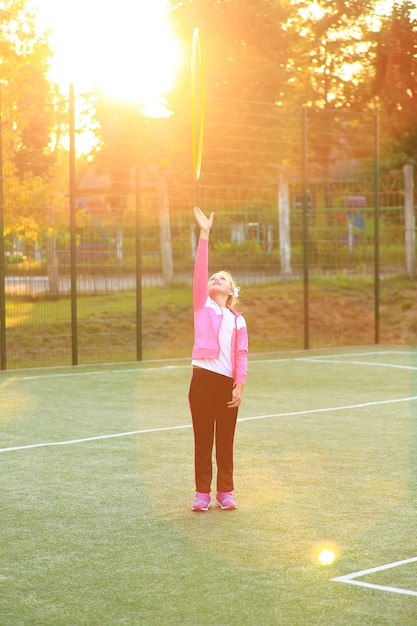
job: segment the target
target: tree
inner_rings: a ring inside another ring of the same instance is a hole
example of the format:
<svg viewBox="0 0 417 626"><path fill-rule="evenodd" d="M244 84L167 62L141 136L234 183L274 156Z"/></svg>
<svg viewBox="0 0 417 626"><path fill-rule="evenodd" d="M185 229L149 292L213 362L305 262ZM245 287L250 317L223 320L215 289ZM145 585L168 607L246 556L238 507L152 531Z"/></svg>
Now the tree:
<svg viewBox="0 0 417 626"><path fill-rule="evenodd" d="M205 147L205 173L212 163L225 162L224 170L239 176L240 169L233 171L233 154L242 150L251 155L264 150L260 140L272 133L269 125L276 114L276 106L307 106L310 129L309 144L320 172L326 178L335 152L347 161L364 156L369 146L358 134L360 125L353 116L348 124L339 119L330 125L327 110L379 113L383 123L384 136L389 137L392 143L391 152L410 155L415 137L417 38L415 3L410 0L394 2L391 14L379 15L374 0L295 0L291 3L265 0L190 0L173 3L173 18L179 37L190 42L193 26L199 26L202 36L206 68L207 124ZM189 69L185 68L181 88L171 95L176 116L189 116ZM290 128L279 129L282 153L291 140ZM259 178L263 166L257 159L258 169L251 162L249 168ZM316 139L324 128L327 139L320 146ZM271 144L276 156L274 166L284 161Z"/></svg>
<svg viewBox="0 0 417 626"><path fill-rule="evenodd" d="M29 171L36 175L46 173L51 162L47 149L50 139L53 111L47 105L51 104L51 87L46 75L48 70L51 53L46 34L38 34L35 25L35 17L26 0L5 0L0 4L1 30L0 57L2 70L1 83L2 94L3 150L6 158L12 162L20 176Z"/></svg>
<svg viewBox="0 0 417 626"><path fill-rule="evenodd" d="M329 108L360 109L364 106L363 95L363 86L369 76L369 72L372 65L372 57L368 55L373 43L369 36L372 25L371 17L374 13L375 4L373 0L317 0L313 2L306 0L299 0L294 3L298 14L288 22L288 29L298 32L299 36L297 43L291 53L290 62L296 94L296 103L324 109Z"/></svg>
<svg viewBox="0 0 417 626"><path fill-rule="evenodd" d="M298 33L290 33L285 26L294 12L292 5L286 1L266 0L189 0L185 2L173 2L172 18L178 37L184 41L185 57L191 57L191 42L193 31L196 26L200 29L205 71L206 114L205 127L203 176L206 184L213 187L227 187L232 179L234 185L247 183L248 177L262 185L262 180L276 175L275 167L281 164L287 149L286 137L291 129L275 117L278 103L289 100L293 90L288 65L290 51L298 37ZM170 96L174 124L190 131L190 64L185 64L175 89ZM271 123L276 126L277 133L271 134ZM273 136L281 139L272 145Z"/></svg>
<svg viewBox="0 0 417 626"><path fill-rule="evenodd" d="M4 0L0 5L0 59L2 74L0 87L1 93L1 103L2 137L6 236L15 237L34 242L38 240L39 234L46 222L46 214L49 204L55 201L50 186L51 167L55 161L50 149L51 133L54 122L53 90L46 77L51 53L45 34L38 35L35 26L35 16L25 0Z"/></svg>
<svg viewBox="0 0 417 626"><path fill-rule="evenodd" d="M108 199L110 207L115 214L125 210L127 206L127 198L132 188L131 173L136 164L138 152L139 133L141 118L136 106L117 102L98 96L96 104L96 118L99 123L101 142L100 149L96 152L94 162L96 166L109 173L109 180Z"/></svg>
<svg viewBox="0 0 417 626"><path fill-rule="evenodd" d="M160 232L160 247L162 274L166 284L170 284L174 279L172 245L170 221L170 203L168 189L169 171L174 168L174 160L183 154L183 149L179 148L172 134L172 124L168 118L153 119L143 116L136 105L114 102L101 96L96 101L96 117L100 125L101 146L95 155L91 165L98 176L108 177L108 188L102 190L111 208L113 222L118 225L122 237L122 218L129 208L129 196L136 192L134 179L137 175L143 191L153 202L155 212L159 214Z"/></svg>
<svg viewBox="0 0 417 626"><path fill-rule="evenodd" d="M295 37L286 30L285 26L293 11L290 3L276 0L221 0L214 2L207 0L189 0L182 2L173 2L172 18L179 37L189 43L195 26L200 28L204 45L207 93L212 97L273 102L282 99L290 88L287 82L287 68L288 54Z"/></svg>
<svg viewBox="0 0 417 626"><path fill-rule="evenodd" d="M389 156L388 163L391 168L396 163L401 164L405 161L417 161L417 128L416 121L417 99L417 16L415 10L415 3L407 0L402 2L395 2L391 13L381 19L381 26L375 37L375 72L372 87L373 105L381 116L383 132L387 140Z"/></svg>

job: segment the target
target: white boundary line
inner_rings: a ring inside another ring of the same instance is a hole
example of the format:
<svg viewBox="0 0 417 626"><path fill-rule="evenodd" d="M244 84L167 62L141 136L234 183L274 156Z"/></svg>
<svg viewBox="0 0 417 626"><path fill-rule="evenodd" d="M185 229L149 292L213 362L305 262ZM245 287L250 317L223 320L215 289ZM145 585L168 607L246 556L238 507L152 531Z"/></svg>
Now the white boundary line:
<svg viewBox="0 0 417 626"><path fill-rule="evenodd" d="M327 359L325 360L321 359L313 358L303 359L310 362L316 362L333 364L354 365L362 365L375 367L379 367L410 370L417 371L417 366L412 366L393 364L372 362L362 361L342 361L334 359Z"/></svg>
<svg viewBox="0 0 417 626"><path fill-rule="evenodd" d="M70 445L93 441L103 440L149 433L158 432L177 430L191 428L191 424L181 425L169 427L165 427L150 429L139 430L135 431L116 433L105 435L100 435L77 439L54 442L47 442L18 446L7 448L0 448L0 453L29 449L58 446Z"/></svg>
<svg viewBox="0 0 417 626"><path fill-rule="evenodd" d="M0 453L46 447L68 445L100 440L151 433L178 430L191 428L191 423L189 424L140 430L104 435L100 435L77 439L55 442L48 442L18 446L6 448L0 448ZM238 422L242 422L273 418L278 418L332 412L364 408L405 402L416 401L417 395L408 397L349 405L345 405L337 407L329 407L306 410L295 411L238 418Z"/></svg>
<svg viewBox="0 0 417 626"><path fill-rule="evenodd" d="M0 453L10 452L28 449L68 445L100 440L158 432L186 429L191 428L191 424L164 427L101 435L63 441L32 444L4 448L0 448ZM239 422L267 419L277 417L286 417L349 410L417 400L417 396L410 397L335 407L322 408L238 418ZM129 372L145 373L163 369L175 369L190 368L190 363L183 365L166 365L144 369L140 368L125 368L109 370L82 371L72 370L68 372L52 373L25 376L18 378L11 376L17 381L45 378L58 378L79 375L83 376L124 373ZM292 361L305 361L319 363L338 363L349 364L347 360L339 361L331 355L313 355L306 357L292 357L280 359L261 359L252 361L253 364L260 363L276 363ZM374 351L351 353L339 355L338 358L346 357L348 359L355 356L369 356L385 354L409 354L408 352L393 350ZM350 361L351 364L372 366L391 367L403 369L417 369L413 367L360 361Z"/></svg>
<svg viewBox="0 0 417 626"><path fill-rule="evenodd" d="M406 559L399 561L372 568L330 579L335 582L341 582L374 589L407 595L413 596L417 596L417 591L401 588L375 584L356 580L357 578L374 573L415 562L417 562L417 557Z"/></svg>
<svg viewBox="0 0 417 626"><path fill-rule="evenodd" d="M136 367L129 366L124 368L122 363L119 369L106 369L104 364L102 370L91 370L84 369L92 366L79 366L73 369L69 366L67 371L51 373L54 368L46 368L39 374L19 375L29 370L8 370L0 373L0 380L3 378L9 378L16 381L33 380L47 378L59 378L75 376L113 375L121 373L150 373L156 371L170 369L182 369L191 367L191 361L189 360L184 364L167 364L155 366L148 366L140 364ZM339 362L337 359L349 359L353 357L364 356L397 355L409 355L413 353L412 351L392 350L382 350L378 351L369 351L339 354L335 360L334 354L295 356L280 358L253 358L249 360L249 365L269 363L281 363L302 361L317 362ZM388 367L404 367L407 369L417 369L417 367L399 366L386 363L366 362L361 361L351 363L355 364ZM339 363L347 363L344 360ZM63 367L64 370L68 368Z"/></svg>
<svg viewBox="0 0 417 626"><path fill-rule="evenodd" d="M417 395L408 397L393 399L378 401L368 402L350 405L346 405L335 407L320 408L316 409L304 410L273 414L240 418L237 418L239 422L270 418L275 417L286 417L319 413L334 412L344 410L358 409L367 407L384 405L417 400Z"/></svg>

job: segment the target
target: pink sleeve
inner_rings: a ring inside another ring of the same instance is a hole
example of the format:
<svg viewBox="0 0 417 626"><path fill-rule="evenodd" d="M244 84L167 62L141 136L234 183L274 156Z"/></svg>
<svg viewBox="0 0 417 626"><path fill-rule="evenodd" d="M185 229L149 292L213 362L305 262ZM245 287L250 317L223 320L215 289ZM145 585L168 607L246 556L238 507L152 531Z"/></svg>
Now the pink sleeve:
<svg viewBox="0 0 417 626"><path fill-rule="evenodd" d="M234 379L234 383L240 383L244 384L247 376L248 350L248 338L246 324L237 330L236 343L236 357Z"/></svg>
<svg viewBox="0 0 417 626"><path fill-rule="evenodd" d="M207 299L208 293L207 289L208 277L208 240L204 239L199 239L196 254L194 269L193 292L193 303L194 311L200 310L204 305Z"/></svg>

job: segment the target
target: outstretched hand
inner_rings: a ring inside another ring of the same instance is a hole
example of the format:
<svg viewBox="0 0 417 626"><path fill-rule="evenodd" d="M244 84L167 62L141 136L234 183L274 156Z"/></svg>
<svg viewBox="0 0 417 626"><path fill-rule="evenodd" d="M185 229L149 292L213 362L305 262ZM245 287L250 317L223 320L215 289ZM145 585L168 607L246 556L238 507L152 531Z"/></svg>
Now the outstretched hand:
<svg viewBox="0 0 417 626"><path fill-rule="evenodd" d="M207 239L213 224L214 213L210 214L209 218L206 217L199 207L194 206L194 214L197 222L200 227L201 235L206 235Z"/></svg>

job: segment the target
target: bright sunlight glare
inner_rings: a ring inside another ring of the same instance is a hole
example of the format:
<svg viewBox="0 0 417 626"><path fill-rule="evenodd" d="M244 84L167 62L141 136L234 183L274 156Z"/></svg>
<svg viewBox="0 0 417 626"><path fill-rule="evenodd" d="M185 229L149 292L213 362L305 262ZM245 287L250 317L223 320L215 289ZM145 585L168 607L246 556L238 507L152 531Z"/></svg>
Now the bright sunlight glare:
<svg viewBox="0 0 417 626"><path fill-rule="evenodd" d="M337 560L338 560L341 554L341 549L340 545L336 542L332 541L324 541L315 543L312 547L312 554L311 554L313 561L321 565L325 566L329 566L333 564Z"/></svg>
<svg viewBox="0 0 417 626"><path fill-rule="evenodd" d="M67 4L54 0L32 0L37 12L39 26L50 30L49 40L54 53L49 77L66 92L70 83L78 93L94 88L115 100L137 103L145 114L154 117L166 115L164 96L174 85L177 70L181 61L180 45L175 41L167 16L165 0L120 0L116 3L108 0L73 0Z"/></svg>
<svg viewBox="0 0 417 626"><path fill-rule="evenodd" d="M318 558L319 560L322 565L329 565L333 563L335 559L335 555L333 551L329 549L323 549L320 553Z"/></svg>

